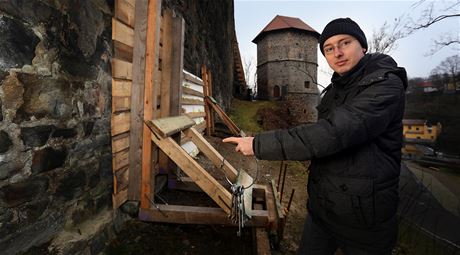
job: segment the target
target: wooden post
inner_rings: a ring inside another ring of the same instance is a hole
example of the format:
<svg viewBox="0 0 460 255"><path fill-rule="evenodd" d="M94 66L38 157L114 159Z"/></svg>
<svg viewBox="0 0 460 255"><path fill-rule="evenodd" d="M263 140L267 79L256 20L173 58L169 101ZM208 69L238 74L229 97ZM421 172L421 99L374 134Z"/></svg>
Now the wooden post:
<svg viewBox="0 0 460 255"><path fill-rule="evenodd" d="M213 120L212 116L213 116L210 108L208 104L205 103L204 106L206 115L205 119L206 123L206 134L207 136L211 136L212 132L212 124ZM208 74L209 74L205 65L202 65L201 71L202 75L203 85L204 96L205 98L209 96L211 96L210 87L208 81Z"/></svg>
<svg viewBox="0 0 460 255"><path fill-rule="evenodd" d="M183 52L185 24L183 19L175 15L172 10L169 9L164 12L162 26L163 31L162 40L162 58L161 67L162 71L161 82L161 93L160 116L162 118L172 116L179 116L181 112L181 104L183 68ZM177 171L177 165L162 152L160 152L159 159L159 167L168 173L169 178L174 178L173 173ZM180 143L181 136L180 133L171 137L177 142Z"/></svg>
<svg viewBox="0 0 460 255"><path fill-rule="evenodd" d="M156 105L156 89L155 78L158 62L159 40L160 12L161 14L161 1L151 0L148 3L147 13L146 24L147 29L146 34L145 65L145 91L143 99L143 106L144 112L141 120L150 120L156 117L154 113L154 108ZM152 142L150 138L150 128L142 121L142 145L142 171L140 199L141 203L141 208L150 208L149 200L152 198L152 190L154 190L154 184L151 180L153 158L152 155ZM136 2L136 13L138 10ZM138 18L136 14L136 24Z"/></svg>
<svg viewBox="0 0 460 255"><path fill-rule="evenodd" d="M140 185L142 154L141 155L142 150L143 106L145 75L146 34L147 26L147 10L148 0L136 0L135 7L134 39L133 52L132 79L131 111L130 134L129 163L129 179L128 200L139 200L140 196Z"/></svg>

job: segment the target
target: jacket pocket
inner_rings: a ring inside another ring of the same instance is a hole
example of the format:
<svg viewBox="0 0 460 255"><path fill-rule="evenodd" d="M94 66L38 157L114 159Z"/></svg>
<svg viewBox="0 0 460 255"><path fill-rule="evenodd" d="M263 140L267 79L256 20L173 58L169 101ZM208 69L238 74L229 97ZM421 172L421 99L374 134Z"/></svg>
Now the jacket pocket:
<svg viewBox="0 0 460 255"><path fill-rule="evenodd" d="M326 217L338 223L356 228L367 228L372 227L375 223L375 208L373 186L373 181L369 178L357 178L334 176L327 176L322 184L325 198L324 208L326 212Z"/></svg>

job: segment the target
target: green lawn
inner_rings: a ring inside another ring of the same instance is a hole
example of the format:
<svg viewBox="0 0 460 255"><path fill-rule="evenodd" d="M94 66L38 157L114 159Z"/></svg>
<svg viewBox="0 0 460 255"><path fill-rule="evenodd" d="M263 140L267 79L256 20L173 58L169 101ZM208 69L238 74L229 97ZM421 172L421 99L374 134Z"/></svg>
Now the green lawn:
<svg viewBox="0 0 460 255"><path fill-rule="evenodd" d="M237 126L241 129L247 134L260 132L263 130L257 122L257 113L258 109L263 108L274 108L278 107L277 102L271 101L248 101L233 99L229 113L229 117L235 122Z"/></svg>

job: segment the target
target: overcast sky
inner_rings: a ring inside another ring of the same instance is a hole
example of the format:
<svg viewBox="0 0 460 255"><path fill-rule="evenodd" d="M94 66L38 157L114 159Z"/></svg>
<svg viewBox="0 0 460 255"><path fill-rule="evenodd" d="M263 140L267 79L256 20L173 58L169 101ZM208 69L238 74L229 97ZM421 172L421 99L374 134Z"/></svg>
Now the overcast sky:
<svg viewBox="0 0 460 255"><path fill-rule="evenodd" d="M453 5L453 1L424 1L419 7L413 5L419 1L327 1L321 1L299 0L295 1L275 0L268 1L256 0L235 0L235 19L236 29L241 55L243 60L253 59L256 63L256 45L251 42L260 31L277 15L296 17L300 19L320 33L328 22L338 17L350 17L358 23L365 33L369 42L374 30L378 30L386 21L393 25L393 20L404 15L410 15L416 21L423 9L433 2L437 10ZM398 41L398 48L390 53L401 66L405 67L410 77L427 77L434 68L445 58L459 53L459 48L445 48L432 56L426 56L433 47L433 39L438 38L446 33L460 34L460 18L449 18ZM321 85L328 85L330 78L330 69L318 49L318 80ZM458 5L454 12L460 13Z"/></svg>

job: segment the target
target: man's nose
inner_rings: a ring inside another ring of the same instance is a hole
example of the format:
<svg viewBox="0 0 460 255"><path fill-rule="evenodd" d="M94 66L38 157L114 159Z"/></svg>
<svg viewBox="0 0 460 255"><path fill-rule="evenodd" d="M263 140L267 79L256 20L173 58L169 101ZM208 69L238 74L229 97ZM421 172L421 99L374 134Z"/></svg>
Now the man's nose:
<svg viewBox="0 0 460 255"><path fill-rule="evenodd" d="M334 55L335 57L339 57L343 55L342 49L339 47L335 47L334 50Z"/></svg>

